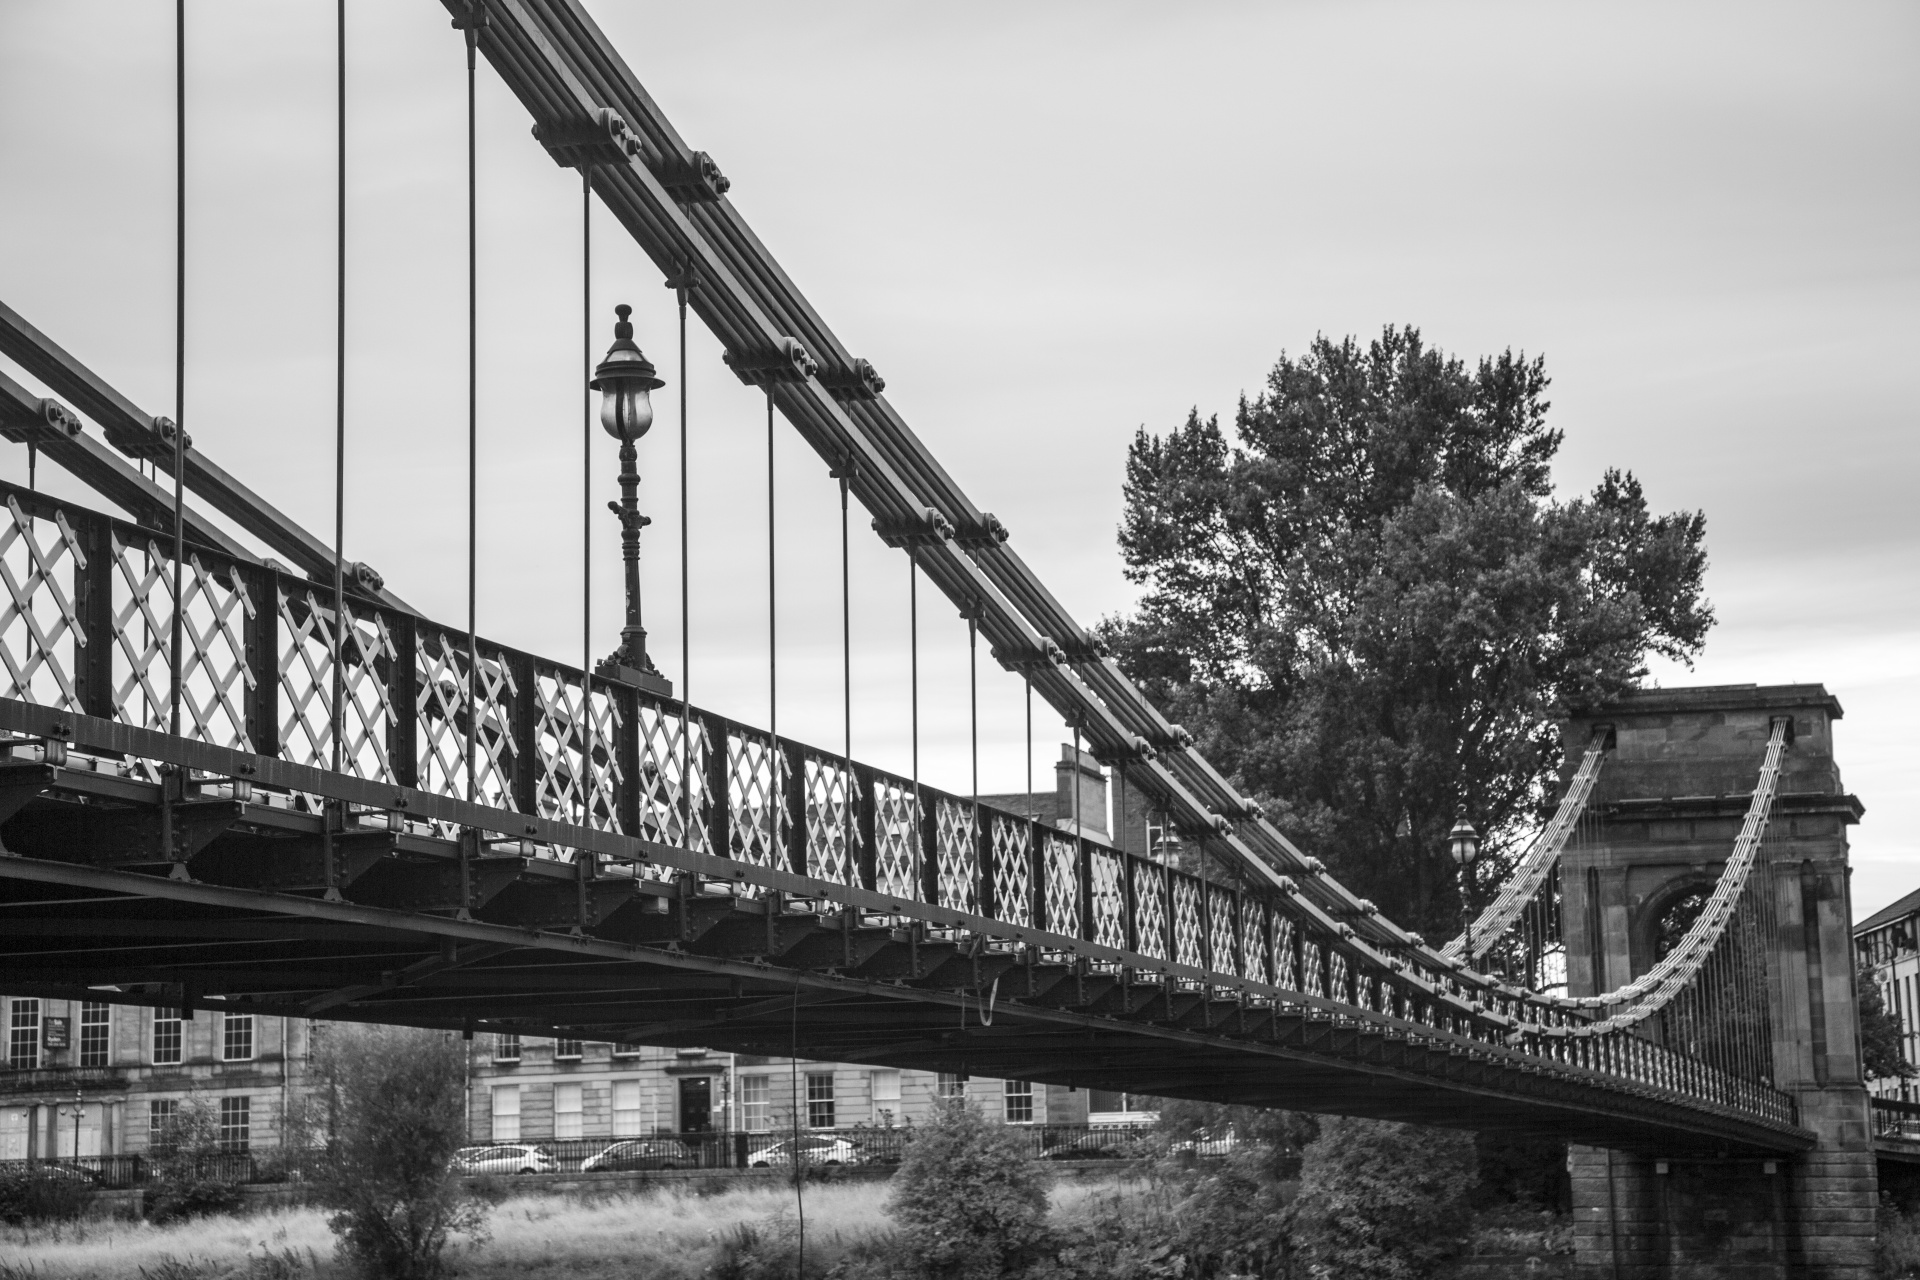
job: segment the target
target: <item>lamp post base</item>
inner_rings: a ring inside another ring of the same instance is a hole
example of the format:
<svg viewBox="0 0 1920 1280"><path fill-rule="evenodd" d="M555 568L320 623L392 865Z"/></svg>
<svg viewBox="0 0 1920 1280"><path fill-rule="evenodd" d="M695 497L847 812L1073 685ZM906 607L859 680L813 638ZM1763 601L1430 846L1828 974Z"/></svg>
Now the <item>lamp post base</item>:
<svg viewBox="0 0 1920 1280"><path fill-rule="evenodd" d="M670 698L673 693L673 685L671 681L658 673L645 671L623 663L616 657L610 657L597 664L594 673L595 679L615 681L632 686L644 692L663 698Z"/></svg>

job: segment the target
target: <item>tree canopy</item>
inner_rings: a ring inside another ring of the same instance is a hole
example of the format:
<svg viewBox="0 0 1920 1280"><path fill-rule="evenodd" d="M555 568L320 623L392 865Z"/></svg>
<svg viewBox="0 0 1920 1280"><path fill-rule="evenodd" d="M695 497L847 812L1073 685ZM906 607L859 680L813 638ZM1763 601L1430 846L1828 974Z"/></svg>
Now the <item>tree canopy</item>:
<svg viewBox="0 0 1920 1280"><path fill-rule="evenodd" d="M1559 500L1549 474L1563 436L1548 425L1544 361L1507 351L1469 366L1424 342L1417 329L1389 327L1372 343L1318 338L1302 357L1281 356L1258 397L1241 399L1231 431L1195 413L1165 436L1139 431L1129 452L1120 540L1129 579L1144 589L1137 611L1104 627L1123 667L1284 830L1390 915L1439 938L1458 925L1460 904L1444 835L1461 814L1481 830L1495 876L1550 804L1560 759L1555 709L1607 698L1641 681L1651 654L1690 661L1714 619L1702 593L1705 520L1697 511L1654 516L1633 473L1609 468L1590 494Z"/></svg>

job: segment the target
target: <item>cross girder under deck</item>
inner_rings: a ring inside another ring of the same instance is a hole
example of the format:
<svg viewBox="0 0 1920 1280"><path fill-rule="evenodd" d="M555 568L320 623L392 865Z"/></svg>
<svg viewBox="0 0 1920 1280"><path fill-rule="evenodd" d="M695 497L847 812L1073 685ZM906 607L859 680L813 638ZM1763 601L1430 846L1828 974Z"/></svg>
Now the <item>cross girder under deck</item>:
<svg viewBox="0 0 1920 1280"><path fill-rule="evenodd" d="M849 889L788 876L788 888L758 897L693 892L700 881L667 864L688 856L670 849L620 875L541 858L488 857L509 864L483 903L425 912L414 907L401 867L471 876L479 841L373 830L334 831L333 886L297 883L328 823L324 815L229 799L187 839L178 797L159 785L42 761L0 764L0 793L12 787L14 811L0 823L0 961L10 992L152 1004L667 1044L927 1069L1488 1129L1548 1127L1577 1140L1620 1146L1788 1151L1806 1145L1803 1131L1587 1072L1545 1069L1516 1052L1323 1002L1256 1002L1231 992L1189 990L1162 975L1097 971L1086 956L1006 948L1001 938L881 912L881 902L833 903ZM618 903L570 922L553 906L616 882ZM492 832L530 819L420 794L411 803L466 807ZM175 826L171 849L126 836L143 822ZM320 794L366 785L309 770ZM349 839L371 838L374 854L351 860L338 850ZM260 757L250 768L266 778L290 766ZM157 736L121 728L150 750ZM183 755L215 750L173 740Z"/></svg>

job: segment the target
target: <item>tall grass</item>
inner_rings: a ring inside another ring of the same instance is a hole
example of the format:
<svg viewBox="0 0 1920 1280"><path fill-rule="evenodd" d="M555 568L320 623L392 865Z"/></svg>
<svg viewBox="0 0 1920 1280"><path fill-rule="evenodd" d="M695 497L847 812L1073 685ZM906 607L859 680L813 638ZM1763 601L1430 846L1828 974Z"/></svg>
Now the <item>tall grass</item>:
<svg viewBox="0 0 1920 1280"><path fill-rule="evenodd" d="M766 1239L789 1242L796 1231L794 1195L789 1185L772 1181L732 1185L717 1194L701 1195L676 1189L582 1197L513 1196L493 1206L487 1240L457 1239L452 1251L463 1280L503 1280L523 1277L577 1280L698 1280L718 1266L744 1227ZM334 1263L332 1238L321 1210L277 1208L248 1218L218 1217L160 1226L118 1221L85 1222L52 1228L8 1229L0 1246L6 1279L30 1276L35 1280L234 1280L345 1279L346 1269ZM888 1231L885 1182L809 1185L804 1196L809 1276L820 1274L853 1246ZM1068 1221L1116 1198L1144 1194L1115 1184L1070 1182L1056 1186L1053 1195L1055 1218Z"/></svg>

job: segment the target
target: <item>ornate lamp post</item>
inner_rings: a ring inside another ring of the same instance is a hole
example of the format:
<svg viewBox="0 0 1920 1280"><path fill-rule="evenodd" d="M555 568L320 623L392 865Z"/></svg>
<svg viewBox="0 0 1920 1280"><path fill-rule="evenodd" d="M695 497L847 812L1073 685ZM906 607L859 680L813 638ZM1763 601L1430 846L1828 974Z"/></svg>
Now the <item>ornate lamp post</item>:
<svg viewBox="0 0 1920 1280"><path fill-rule="evenodd" d="M1449 852L1460 872L1465 913L1465 960L1470 966L1474 959L1473 936L1474 917L1472 891L1472 869L1480 853L1478 831L1461 815L1447 836Z"/></svg>
<svg viewBox="0 0 1920 1280"><path fill-rule="evenodd" d="M646 651L646 632L643 626L639 574L640 530L651 521L638 510L637 491L639 480L635 442L649 430L654 417L649 392L664 386L655 369L633 341L630 306L621 303L616 310L615 340L589 385L602 393L601 422L608 434L620 441L620 501L608 503L621 522L625 583L625 618L620 647L598 665L596 674L664 696L671 694L672 684L661 675Z"/></svg>
<svg viewBox="0 0 1920 1280"><path fill-rule="evenodd" d="M74 1159L77 1164L81 1154L81 1129L84 1112L84 1092L77 1086L71 1106L61 1108L62 1113L71 1113L74 1124ZM57 1148L54 1156L57 1158Z"/></svg>

